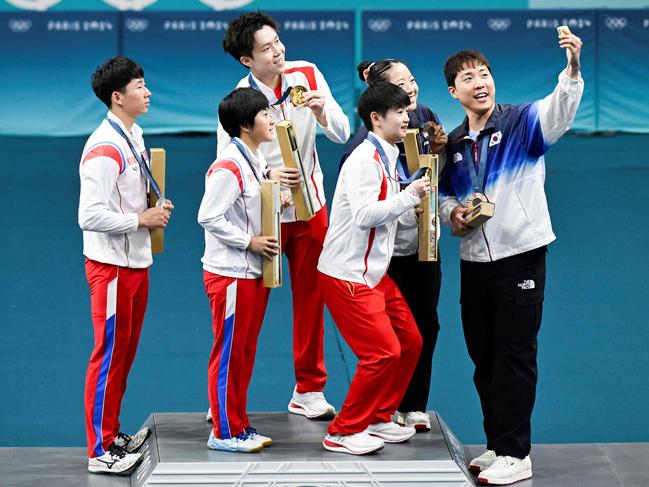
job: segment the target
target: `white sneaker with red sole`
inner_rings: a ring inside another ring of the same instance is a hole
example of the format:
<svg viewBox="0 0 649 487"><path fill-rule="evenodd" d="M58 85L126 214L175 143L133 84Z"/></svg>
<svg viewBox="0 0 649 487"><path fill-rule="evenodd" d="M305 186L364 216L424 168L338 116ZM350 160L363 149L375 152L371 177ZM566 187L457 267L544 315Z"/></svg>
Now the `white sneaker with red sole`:
<svg viewBox="0 0 649 487"><path fill-rule="evenodd" d="M484 470L488 468L496 461L497 457L495 451L488 449L483 453L479 456L473 459L469 463L469 470L474 473L479 473Z"/></svg>
<svg viewBox="0 0 649 487"><path fill-rule="evenodd" d="M384 422L370 425L365 431L370 435L378 437L388 443L398 443L406 441L416 434L416 431L414 427L402 426L392 422Z"/></svg>
<svg viewBox="0 0 649 487"><path fill-rule="evenodd" d="M298 393L296 388L288 407L288 411L294 414L302 415L310 419L332 419L335 415L335 408L327 402L322 392L314 392Z"/></svg>
<svg viewBox="0 0 649 487"><path fill-rule="evenodd" d="M397 424L404 426L414 427L418 431L427 431L431 429L430 416L425 412L421 411L401 412L397 411L396 420Z"/></svg>
<svg viewBox="0 0 649 487"><path fill-rule="evenodd" d="M379 450L384 447L384 441L378 438L373 437L366 432L361 432L348 435L326 435L323 441L323 445L326 449L331 451L356 455L361 455L371 453Z"/></svg>

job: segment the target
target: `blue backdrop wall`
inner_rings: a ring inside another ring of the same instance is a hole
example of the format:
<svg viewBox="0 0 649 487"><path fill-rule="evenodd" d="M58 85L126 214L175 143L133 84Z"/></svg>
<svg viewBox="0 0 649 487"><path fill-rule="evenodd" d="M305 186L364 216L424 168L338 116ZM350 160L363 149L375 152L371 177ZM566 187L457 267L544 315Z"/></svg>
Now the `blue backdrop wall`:
<svg viewBox="0 0 649 487"><path fill-rule="evenodd" d="M305 59L317 63L346 113L353 118L355 101L363 85L354 72L359 59L401 58L409 64L420 85L421 100L437 110L446 125L456 125L461 117L447 91L442 72L443 62L451 53L464 48L479 48L489 56L498 85L498 100L516 102L545 96L553 89L558 73L566 62L556 40L556 26L566 24L583 39L582 69L587 89L573 129L581 131L610 131L649 132L649 103L639 103L639 88L649 86L649 72L645 60L649 42L649 10L518 10L394 11L386 10L350 11L272 11L280 25L288 59ZM88 134L103 111L89 88L89 78L95 67L109 57L119 53L133 57L142 64L158 110L142 123L148 134L190 131L214 132L217 103L245 73L241 65L222 51L222 37L228 21L241 12L171 11L118 12L112 9L90 12L0 12L0 63L4 70L0 83L0 135L35 135L58 136Z"/></svg>

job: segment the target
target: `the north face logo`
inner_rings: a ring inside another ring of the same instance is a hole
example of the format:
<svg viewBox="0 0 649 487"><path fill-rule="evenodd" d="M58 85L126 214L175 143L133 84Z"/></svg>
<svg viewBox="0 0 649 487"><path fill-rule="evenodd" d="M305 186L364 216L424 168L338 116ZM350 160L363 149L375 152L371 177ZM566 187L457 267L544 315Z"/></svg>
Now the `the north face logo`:
<svg viewBox="0 0 649 487"><path fill-rule="evenodd" d="M535 288L535 284L534 280L525 280L523 281L517 285L521 290L528 290L533 289Z"/></svg>

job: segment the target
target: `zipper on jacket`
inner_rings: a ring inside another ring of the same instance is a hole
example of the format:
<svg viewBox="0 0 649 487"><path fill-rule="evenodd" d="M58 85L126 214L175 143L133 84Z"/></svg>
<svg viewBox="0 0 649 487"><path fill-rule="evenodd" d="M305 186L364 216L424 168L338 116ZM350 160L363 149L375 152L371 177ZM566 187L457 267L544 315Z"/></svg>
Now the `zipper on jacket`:
<svg viewBox="0 0 649 487"><path fill-rule="evenodd" d="M127 262L126 268L130 266L129 251L130 253L130 243L128 239L128 235L126 234L124 234L125 241L124 244L124 250Z"/></svg>
<svg viewBox="0 0 649 487"><path fill-rule="evenodd" d="M479 171L479 166L481 162L479 159L479 149L478 136L473 143L474 153L474 166L473 171ZM493 262L493 259L488 241L485 233L483 224L480 226L490 260ZM485 171L485 179L486 177L486 169ZM486 165L486 160L485 163Z"/></svg>

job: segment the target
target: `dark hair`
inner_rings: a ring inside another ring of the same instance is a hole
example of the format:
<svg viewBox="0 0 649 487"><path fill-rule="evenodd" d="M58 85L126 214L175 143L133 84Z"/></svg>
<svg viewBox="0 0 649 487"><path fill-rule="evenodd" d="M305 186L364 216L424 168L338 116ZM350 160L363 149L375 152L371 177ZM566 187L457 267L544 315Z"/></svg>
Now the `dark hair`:
<svg viewBox="0 0 649 487"><path fill-rule="evenodd" d="M377 82L386 81L386 74L391 69L394 64L402 64L407 67L406 62L396 59L385 59L373 63L366 61L362 61L357 67L358 74L359 78L369 86ZM368 69L367 78L365 76L365 70Z"/></svg>
<svg viewBox="0 0 649 487"><path fill-rule="evenodd" d="M373 130L373 125L371 119L371 113L375 112L384 117L390 109L396 109L407 108L410 104L410 99L406 92L398 86L388 82L383 81L377 82L371 85L364 91L359 99L357 109L358 114L369 131Z"/></svg>
<svg viewBox="0 0 649 487"><path fill-rule="evenodd" d="M455 53L446 60L444 67L444 75L447 82L447 86L455 86L455 79L458 73L459 73L467 66L473 67L484 66L491 72L490 64L486 57L481 52L473 50L466 50Z"/></svg>
<svg viewBox="0 0 649 487"><path fill-rule="evenodd" d="M271 17L260 12L251 12L242 15L236 19L229 23L228 27L224 35L223 44L223 50L233 56L238 62L242 56L247 56L252 57L252 53L254 45L254 36L257 31L262 29L266 25L279 32L278 25Z"/></svg>
<svg viewBox="0 0 649 487"><path fill-rule="evenodd" d="M259 91L248 87L236 89L224 97L218 108L218 112L219 120L225 131L232 137L236 137L240 136L242 126L251 129L254 125L256 115L261 111L269 108L268 98Z"/></svg>
<svg viewBox="0 0 649 487"><path fill-rule="evenodd" d="M139 79L144 77L144 72L141 66L133 60L122 56L118 56L110 59L97 68L91 78L91 82L92 88L97 97L110 109L112 104L111 98L113 92L118 91L124 93L126 86L134 79Z"/></svg>

